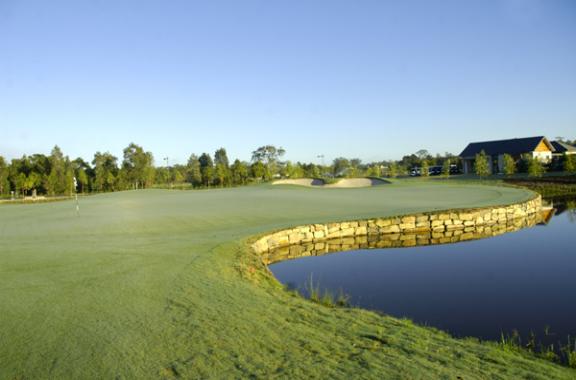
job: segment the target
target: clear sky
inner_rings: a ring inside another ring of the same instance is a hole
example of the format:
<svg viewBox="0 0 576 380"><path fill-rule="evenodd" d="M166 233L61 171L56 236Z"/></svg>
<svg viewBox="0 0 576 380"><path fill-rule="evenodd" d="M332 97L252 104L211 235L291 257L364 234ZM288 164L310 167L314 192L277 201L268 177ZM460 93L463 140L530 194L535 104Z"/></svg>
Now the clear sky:
<svg viewBox="0 0 576 380"><path fill-rule="evenodd" d="M173 162L184 163L191 153L212 152L224 146L231 158L249 159L253 149L270 143L287 149L286 159L319 162L317 155L324 154L327 162L337 156L358 157L366 161L397 158L421 149L458 154L468 142L537 135L576 137L576 0L554 0L386 1L348 0L232 1L144 0L0 0L0 155L10 158L24 154L48 153L56 143L72 158L79 156L91 161L95 151L109 151L121 158L122 149L133 141L154 153L158 165L166 155Z"/></svg>

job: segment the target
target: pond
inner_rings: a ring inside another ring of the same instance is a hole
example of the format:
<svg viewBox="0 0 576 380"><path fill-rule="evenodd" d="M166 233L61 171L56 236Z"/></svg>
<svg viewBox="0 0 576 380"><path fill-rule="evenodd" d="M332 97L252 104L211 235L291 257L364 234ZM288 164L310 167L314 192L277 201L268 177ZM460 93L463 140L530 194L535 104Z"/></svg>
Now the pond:
<svg viewBox="0 0 576 380"><path fill-rule="evenodd" d="M402 236L395 238L396 244L385 239L358 246L389 246L393 248L351 250L323 255L296 258L270 264L269 268L283 284L308 296L310 288L319 287L322 292L343 293L349 296L349 303L353 306L374 310L398 317L405 317L422 324L439 328L459 337L472 336L485 340L500 340L502 334L510 337L516 330L524 343L534 334L539 345L565 344L569 336L576 337L576 209L570 208L575 202L555 203L555 215L550 219L545 216L536 221L528 221L506 231L515 231L488 238L480 232L471 240L448 244L430 245L430 239L417 237L415 242L427 245L401 248ZM459 241L453 237L449 241Z"/></svg>

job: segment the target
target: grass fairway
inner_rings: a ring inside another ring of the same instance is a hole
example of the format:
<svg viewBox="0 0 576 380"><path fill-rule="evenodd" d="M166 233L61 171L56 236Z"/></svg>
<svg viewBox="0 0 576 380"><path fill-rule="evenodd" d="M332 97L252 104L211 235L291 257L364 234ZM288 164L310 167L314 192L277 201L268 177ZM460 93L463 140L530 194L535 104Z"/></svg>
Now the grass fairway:
<svg viewBox="0 0 576 380"><path fill-rule="evenodd" d="M0 379L181 378L287 377L292 378L457 378L575 378L576 371L470 340L453 340L447 334L360 309L330 309L285 292L247 248L248 237L291 225L407 213L418 211L508 203L531 197L528 191L506 188L439 184L414 182L360 189L314 189L284 186L264 186L202 191L149 190L105 194L81 199L81 216L76 216L73 202L0 206Z"/></svg>

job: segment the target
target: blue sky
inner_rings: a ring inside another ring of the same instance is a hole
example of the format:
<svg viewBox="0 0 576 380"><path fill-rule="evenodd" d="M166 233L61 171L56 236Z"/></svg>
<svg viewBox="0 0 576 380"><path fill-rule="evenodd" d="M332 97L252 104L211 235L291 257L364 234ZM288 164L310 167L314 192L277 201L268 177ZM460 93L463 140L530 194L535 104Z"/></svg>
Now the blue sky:
<svg viewBox="0 0 576 380"><path fill-rule="evenodd" d="M158 165L167 155L171 162L184 163L191 153L213 152L223 145L231 157L249 160L251 150L270 143L287 149L287 160L317 161L321 153L328 161L337 156L358 157L366 161L398 158L421 149L458 154L468 142L535 135L576 137L576 0L366 1L230 1L0 0L0 155L12 158L23 154L46 153L57 143L67 155L91 160L95 151L108 151L121 157L122 149L133 141L154 153Z"/></svg>

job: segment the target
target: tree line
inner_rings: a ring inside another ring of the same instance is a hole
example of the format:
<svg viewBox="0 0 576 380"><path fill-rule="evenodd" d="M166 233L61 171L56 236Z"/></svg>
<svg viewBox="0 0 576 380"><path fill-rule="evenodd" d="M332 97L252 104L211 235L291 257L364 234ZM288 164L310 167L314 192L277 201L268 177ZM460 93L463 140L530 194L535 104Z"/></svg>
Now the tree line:
<svg viewBox="0 0 576 380"><path fill-rule="evenodd" d="M56 145L49 155L38 154L12 159L10 163L0 155L0 196L27 196L36 194L52 196L63 195L71 195L76 191L80 193L115 191L133 189L143 189L158 185L187 184L192 187L223 187L243 185L253 182L269 181L276 176L286 175L287 171L294 175L310 175L310 170L298 171L292 164L280 162L279 158L285 154L284 150L271 145L260 147L252 153L252 162L245 162L238 159L231 163L224 148L218 149L213 156L208 153L192 154L186 165L175 165L168 167L158 167L154 165L154 158L151 152L146 151L139 145L131 143L123 151L122 160L108 152L96 152L90 163L81 158L71 159L63 154L62 150ZM297 167L308 169L306 164Z"/></svg>
<svg viewBox="0 0 576 380"><path fill-rule="evenodd" d="M359 159L339 157L327 165L286 161L281 160L285 153L283 148L270 145L260 147L253 151L250 163L237 159L231 162L224 147L217 150L213 153L192 154L185 165L155 166L153 154L135 143L130 143L123 151L122 160L108 152L96 152L90 163L81 158L71 159L56 145L49 155L35 154L14 159L8 162L0 155L0 195L5 197L11 195L15 196L46 195L50 196L71 195L76 191L80 193L103 192L149 188L154 186L165 187L183 186L197 188L236 186L269 181L275 178L301 178L306 177L325 178L372 176L396 176L407 174L411 166L427 161L434 164L452 159L454 163L458 159L452 155L431 157L424 149L415 155L406 156L400 161L384 161L365 164Z"/></svg>
<svg viewBox="0 0 576 380"><path fill-rule="evenodd" d="M534 157L524 156L517 160L509 154L503 154L503 174L510 177L516 173L526 173L532 177L541 177L545 172L560 171L564 171L570 173L576 173L576 155L564 154L559 157L554 157L549 163L545 163ZM491 174L489 160L483 149L481 152L475 155L474 164L474 172L481 177L486 177Z"/></svg>
<svg viewBox="0 0 576 380"><path fill-rule="evenodd" d="M232 163L223 147L213 153L192 154L185 165L155 166L153 155L135 143L131 143L123 151L122 160L108 152L95 152L92 162L87 162L81 158L71 159L56 145L49 155L35 154L7 161L0 155L0 196L28 196L36 194L52 196L71 195L76 191L80 193L117 191L132 189L143 189L153 187L185 187L200 188L237 186L270 181L276 178L321 178L325 179L347 177L395 177L407 175L417 167L423 176L428 175L430 167L438 167L445 176L450 175L455 167L461 169L460 158L450 153L433 155L423 149L395 160L364 163L358 158L337 157L328 165L321 164L281 161L286 152L283 148L270 145L260 147L253 151L250 162L235 159ZM517 162L510 157L504 157L504 172L509 175L519 172L526 172L534 176L540 175L546 170L576 171L576 157L566 156L548 168L544 166L537 160L524 159ZM475 161L475 172L482 177L489 174L488 161L485 154L479 154Z"/></svg>
<svg viewBox="0 0 576 380"><path fill-rule="evenodd" d="M107 152L105 153L97 152L91 164L80 158L72 160L63 154L62 150L57 146L53 148L49 156L42 154L35 154L12 160L9 164L0 155L0 195L12 194L19 195L43 194L51 196L60 195L70 195L75 192L106 191L145 188L154 183L155 170L153 166L153 157L150 152L146 152L139 146L132 143L123 150L123 160L119 168L118 163L118 158Z"/></svg>

